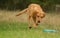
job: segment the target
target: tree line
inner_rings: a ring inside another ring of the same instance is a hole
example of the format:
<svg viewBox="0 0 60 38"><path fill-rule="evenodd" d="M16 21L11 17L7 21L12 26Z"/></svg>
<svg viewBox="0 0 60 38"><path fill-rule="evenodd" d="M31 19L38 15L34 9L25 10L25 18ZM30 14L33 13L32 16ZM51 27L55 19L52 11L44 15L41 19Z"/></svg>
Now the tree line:
<svg viewBox="0 0 60 38"><path fill-rule="evenodd" d="M27 7L29 4L34 3L40 4L42 8L46 11L50 10L54 10L56 4L60 4L60 0L0 0L0 9L4 9L11 10L21 10Z"/></svg>

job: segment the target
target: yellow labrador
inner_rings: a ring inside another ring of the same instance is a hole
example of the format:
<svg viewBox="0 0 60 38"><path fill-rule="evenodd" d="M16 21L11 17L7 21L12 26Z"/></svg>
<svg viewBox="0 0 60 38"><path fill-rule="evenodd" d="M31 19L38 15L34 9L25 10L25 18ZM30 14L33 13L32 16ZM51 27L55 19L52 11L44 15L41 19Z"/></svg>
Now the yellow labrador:
<svg viewBox="0 0 60 38"><path fill-rule="evenodd" d="M23 10L18 14L15 16L18 16L24 13L27 13L28 17L28 22L29 26L28 24L29 28L31 28L30 21L32 21L33 26L36 28L39 22L40 24L41 20L41 19L45 17L45 14L40 5L36 4L30 4L27 8Z"/></svg>

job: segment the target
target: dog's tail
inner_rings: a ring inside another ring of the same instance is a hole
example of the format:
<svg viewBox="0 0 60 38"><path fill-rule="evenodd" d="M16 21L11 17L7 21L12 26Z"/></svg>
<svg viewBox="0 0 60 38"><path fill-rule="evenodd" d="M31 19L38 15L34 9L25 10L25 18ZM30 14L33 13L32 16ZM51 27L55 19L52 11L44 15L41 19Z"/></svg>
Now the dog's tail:
<svg viewBox="0 0 60 38"><path fill-rule="evenodd" d="M18 14L15 16L18 16L24 13L26 13L28 8L27 8L23 10Z"/></svg>

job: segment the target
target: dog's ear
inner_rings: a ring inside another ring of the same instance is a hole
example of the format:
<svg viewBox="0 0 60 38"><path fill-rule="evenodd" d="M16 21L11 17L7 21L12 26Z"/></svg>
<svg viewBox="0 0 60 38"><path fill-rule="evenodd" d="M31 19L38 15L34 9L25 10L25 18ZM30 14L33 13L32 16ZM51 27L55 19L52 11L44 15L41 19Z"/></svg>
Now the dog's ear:
<svg viewBox="0 0 60 38"><path fill-rule="evenodd" d="M45 13L43 13L42 15L41 13L41 18L44 18L45 17Z"/></svg>

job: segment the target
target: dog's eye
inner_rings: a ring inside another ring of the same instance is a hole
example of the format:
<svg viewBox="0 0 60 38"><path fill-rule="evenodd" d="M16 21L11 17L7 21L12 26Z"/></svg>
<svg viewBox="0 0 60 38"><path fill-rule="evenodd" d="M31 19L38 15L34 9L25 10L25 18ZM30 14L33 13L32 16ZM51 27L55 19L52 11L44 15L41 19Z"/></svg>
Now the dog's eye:
<svg viewBox="0 0 60 38"><path fill-rule="evenodd" d="M37 17L39 17L38 15Z"/></svg>

